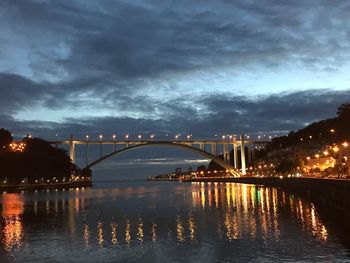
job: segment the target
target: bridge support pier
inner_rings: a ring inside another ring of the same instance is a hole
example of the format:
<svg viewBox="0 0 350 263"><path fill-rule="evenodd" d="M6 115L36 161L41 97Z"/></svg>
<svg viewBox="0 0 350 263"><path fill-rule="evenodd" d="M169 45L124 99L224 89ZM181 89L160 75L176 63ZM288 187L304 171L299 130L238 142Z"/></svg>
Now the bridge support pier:
<svg viewBox="0 0 350 263"><path fill-rule="evenodd" d="M228 143L223 143L223 149L224 161L229 162L230 160L228 146L229 146Z"/></svg>
<svg viewBox="0 0 350 263"><path fill-rule="evenodd" d="M246 175L246 167L245 152L244 137L244 135L241 135L241 162L242 174L245 175Z"/></svg>
<svg viewBox="0 0 350 263"><path fill-rule="evenodd" d="M236 142L233 144L233 150L234 162L234 166L237 170L238 166L238 146Z"/></svg>
<svg viewBox="0 0 350 263"><path fill-rule="evenodd" d="M252 147L252 161L254 164L255 156L255 145L253 142Z"/></svg>
<svg viewBox="0 0 350 263"><path fill-rule="evenodd" d="M217 144L216 143L212 143L211 146L211 151L212 155L216 156L217 154Z"/></svg>
<svg viewBox="0 0 350 263"><path fill-rule="evenodd" d="M248 163L249 165L252 161L252 144L248 144L247 147L248 145Z"/></svg>
<svg viewBox="0 0 350 263"><path fill-rule="evenodd" d="M69 149L69 153L70 159L73 161L71 162L75 164L75 144L73 134L70 135L69 144L70 148Z"/></svg>

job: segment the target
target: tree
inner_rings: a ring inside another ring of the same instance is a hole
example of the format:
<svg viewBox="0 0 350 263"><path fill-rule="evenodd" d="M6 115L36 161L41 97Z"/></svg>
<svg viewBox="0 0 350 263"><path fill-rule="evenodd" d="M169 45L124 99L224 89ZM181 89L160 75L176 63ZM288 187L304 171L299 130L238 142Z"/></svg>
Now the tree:
<svg viewBox="0 0 350 263"><path fill-rule="evenodd" d="M12 142L13 138L10 132L9 131L2 128L0 130L0 152L2 152L6 151L6 150L11 142Z"/></svg>
<svg viewBox="0 0 350 263"><path fill-rule="evenodd" d="M300 167L300 161L298 160L294 160L284 159L278 164L276 168L276 172L279 173L284 174L292 172L296 170L299 165Z"/></svg>
<svg viewBox="0 0 350 263"><path fill-rule="evenodd" d="M200 171L198 172L202 171L206 171L206 166L205 165L201 165L197 167L197 171Z"/></svg>
<svg viewBox="0 0 350 263"><path fill-rule="evenodd" d="M339 118L345 118L350 120L350 103L345 103L338 107L338 109L337 114Z"/></svg>

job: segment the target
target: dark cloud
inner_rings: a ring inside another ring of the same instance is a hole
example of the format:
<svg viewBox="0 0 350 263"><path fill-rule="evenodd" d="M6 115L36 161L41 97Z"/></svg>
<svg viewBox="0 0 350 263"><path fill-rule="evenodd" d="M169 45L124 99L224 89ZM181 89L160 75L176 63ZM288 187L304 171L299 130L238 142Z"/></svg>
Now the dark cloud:
<svg viewBox="0 0 350 263"><path fill-rule="evenodd" d="M317 119L333 116L337 106L349 99L348 79L341 79L341 86L334 86L338 91L332 91L333 83L329 81L326 91L310 83L312 90L273 95L269 91L262 97L237 96L234 90L235 84L225 83L226 75L239 76L254 72L258 75L262 70L274 72L277 68L295 68L315 74L331 74L342 70L349 60L350 48L350 2L346 0L330 1L326 0L294 1L265 0L213 1L156 0L148 1L22 0L3 0L0 4L0 93L1 124L22 134L30 130L49 135L58 133L63 134L122 130L124 132L156 131L187 132L207 136L215 132L252 132L295 129ZM16 119L17 114L38 109L44 110L65 110L61 121L48 115L45 119L50 121L23 121ZM198 83L198 78L210 75L208 83ZM216 86L216 82L223 82L227 89L223 91ZM296 78L295 90L299 89L298 76L292 76ZM104 113L103 117L95 117L95 112ZM282 91L286 83L280 83ZM238 88L243 92L247 87Z"/></svg>
<svg viewBox="0 0 350 263"><path fill-rule="evenodd" d="M138 133L149 134L155 133L164 138L166 132L171 136L178 133L189 134L204 138L213 137L215 133L219 134L246 133L252 134L281 132L299 129L312 122L325 118L335 117L338 106L342 103L350 101L350 91L335 91L310 91L261 97L255 100L245 97L236 97L220 95L215 97L198 97L198 104L205 105L207 114L203 115L195 112L188 113L188 108L174 105L165 105L170 113L161 119L154 120L141 118L115 117L67 119L62 123L33 121L29 122L21 122L11 119L1 123L18 134L25 134L29 132L34 132L39 136L54 139L57 133L61 138L66 138L72 133L81 138L87 133L96 136L101 133L110 135L114 133L123 134L130 133L136 138Z"/></svg>

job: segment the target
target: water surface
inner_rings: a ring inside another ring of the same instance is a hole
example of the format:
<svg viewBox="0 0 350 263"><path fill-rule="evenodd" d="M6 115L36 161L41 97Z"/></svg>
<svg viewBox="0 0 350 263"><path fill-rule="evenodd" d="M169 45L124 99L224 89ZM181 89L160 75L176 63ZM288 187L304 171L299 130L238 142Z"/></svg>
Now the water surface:
<svg viewBox="0 0 350 263"><path fill-rule="evenodd" d="M340 262L349 261L348 249L342 244L333 229L325 225L315 205L309 201L275 188L229 183L193 183L145 182L101 182L91 189L81 189L12 193L0 194L1 222L1 240L0 262L137 262L252 262Z"/></svg>

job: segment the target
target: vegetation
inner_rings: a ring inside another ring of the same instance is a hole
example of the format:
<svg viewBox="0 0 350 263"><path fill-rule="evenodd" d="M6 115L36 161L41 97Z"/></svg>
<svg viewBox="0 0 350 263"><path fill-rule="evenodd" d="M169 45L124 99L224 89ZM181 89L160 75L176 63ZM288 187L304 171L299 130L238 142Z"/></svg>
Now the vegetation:
<svg viewBox="0 0 350 263"><path fill-rule="evenodd" d="M299 144L306 144L310 143L323 145L327 144L336 143L342 142L350 139L350 103L346 103L341 105L338 109L337 113L337 117L319 121L315 122L308 126L296 132L292 131L286 136L277 137L273 139L271 143L268 144L266 150L267 152L286 147L293 146Z"/></svg>
<svg viewBox="0 0 350 263"><path fill-rule="evenodd" d="M276 167L276 172L282 174L290 173L295 172L297 172L299 167L300 167L301 163L299 160L282 159Z"/></svg>
<svg viewBox="0 0 350 263"><path fill-rule="evenodd" d="M7 151L9 146L13 139L11 133L8 131L2 128L0 130L0 154L2 154Z"/></svg>
<svg viewBox="0 0 350 263"><path fill-rule="evenodd" d="M76 165L72 163L66 151L62 149L56 148L51 145L46 141L41 139L25 137L20 143L14 143L10 132L0 128L0 143L2 151L0 157L0 180L5 181L11 184L17 184L21 183L23 179L29 183L36 183L52 181L52 179L60 181L67 180L73 175L81 172ZM87 174L89 171L85 171Z"/></svg>

